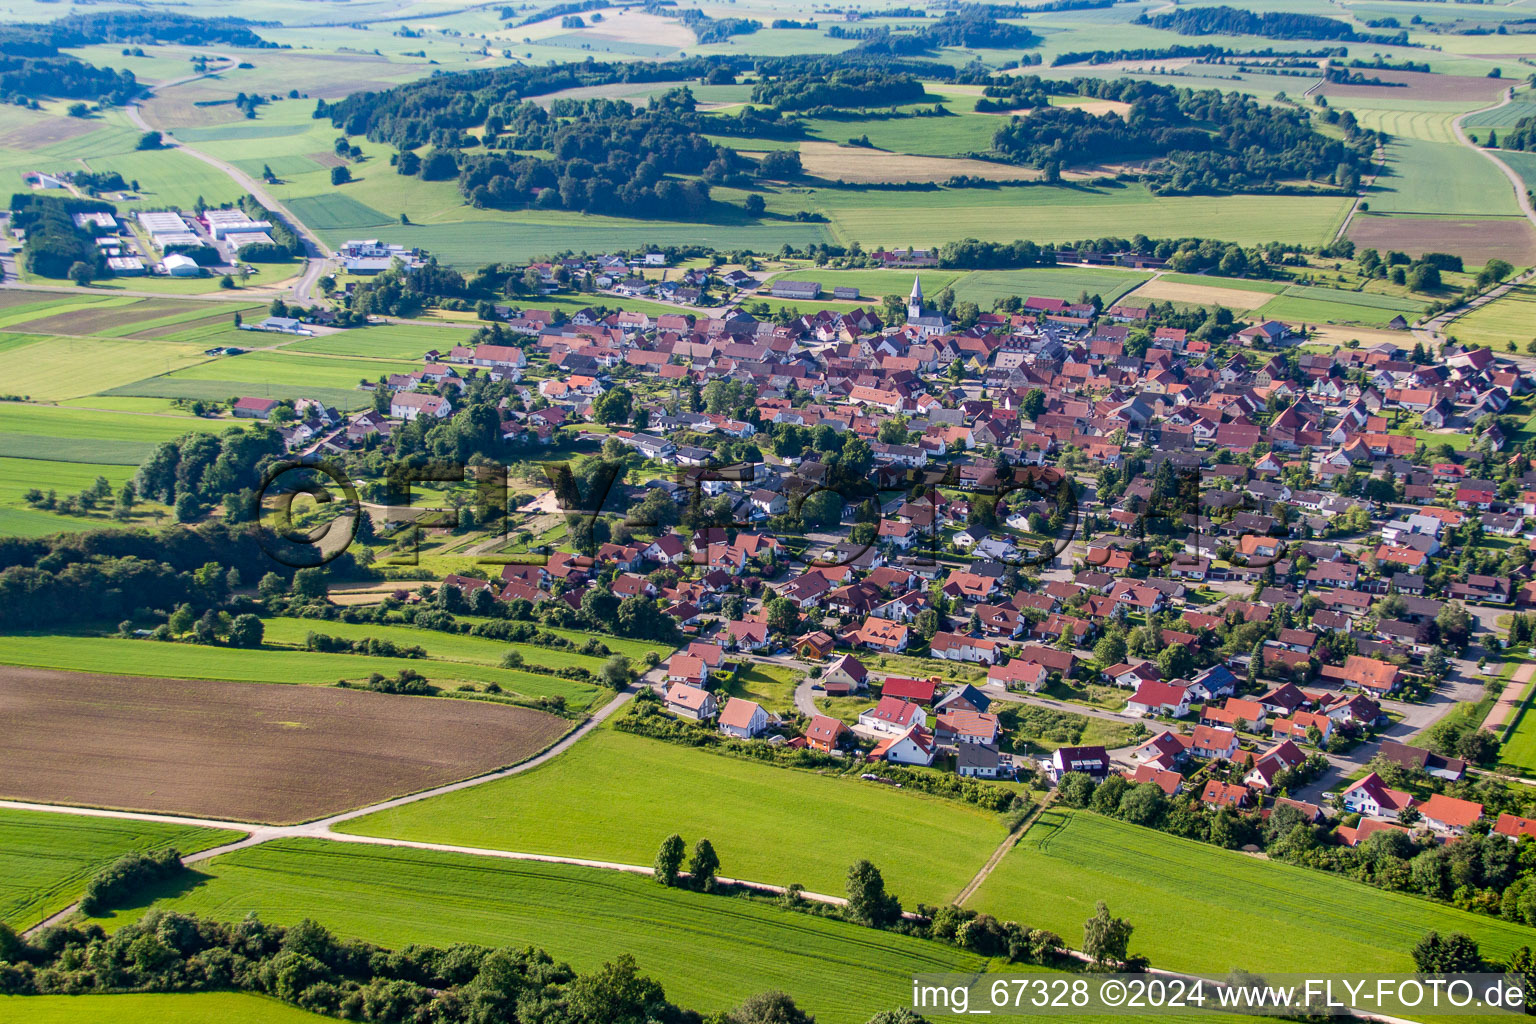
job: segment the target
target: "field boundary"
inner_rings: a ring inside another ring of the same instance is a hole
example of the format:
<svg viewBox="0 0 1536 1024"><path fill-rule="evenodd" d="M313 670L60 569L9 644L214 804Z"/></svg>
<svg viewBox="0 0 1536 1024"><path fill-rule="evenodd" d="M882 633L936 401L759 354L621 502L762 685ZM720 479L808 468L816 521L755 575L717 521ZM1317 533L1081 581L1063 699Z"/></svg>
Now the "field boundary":
<svg viewBox="0 0 1536 1024"><path fill-rule="evenodd" d="M1536 663L1528 663L1518 668L1511 678L1509 686L1500 695L1484 720L1481 728L1497 733L1502 744L1512 732L1529 705L1529 699L1536 687L1529 685L1536 672Z"/></svg>
<svg viewBox="0 0 1536 1024"><path fill-rule="evenodd" d="M1054 803L1058 790L1052 790L1000 844L985 864L955 898L955 904L961 906L976 892L1002 860L1017 844L1048 807Z"/></svg>

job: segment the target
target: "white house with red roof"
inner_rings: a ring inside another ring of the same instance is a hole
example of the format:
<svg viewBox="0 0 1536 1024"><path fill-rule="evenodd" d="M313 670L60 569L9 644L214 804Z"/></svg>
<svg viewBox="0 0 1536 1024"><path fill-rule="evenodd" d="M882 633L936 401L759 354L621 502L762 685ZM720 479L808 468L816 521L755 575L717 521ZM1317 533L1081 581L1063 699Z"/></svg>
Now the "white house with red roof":
<svg viewBox="0 0 1536 1024"><path fill-rule="evenodd" d="M1223 759L1230 760L1236 755L1238 748L1238 736L1233 730L1225 728L1197 725L1193 731L1190 751L1193 756L1205 759Z"/></svg>
<svg viewBox="0 0 1536 1024"><path fill-rule="evenodd" d="M1148 765L1160 769L1171 770L1187 758L1191 737L1164 730L1134 749L1130 755L1130 760L1139 765Z"/></svg>
<svg viewBox="0 0 1536 1024"><path fill-rule="evenodd" d="M667 674L668 681L672 683L684 683L694 686L702 686L709 678L709 666L698 656L679 652L673 654L668 661Z"/></svg>
<svg viewBox="0 0 1536 1024"><path fill-rule="evenodd" d="M1462 834L1469 825L1483 817L1483 804L1436 793L1416 806L1425 823L1436 832L1457 835Z"/></svg>
<svg viewBox="0 0 1536 1024"><path fill-rule="evenodd" d="M1513 841L1517 840L1522 836L1529 836L1536 840L1536 819L1525 818L1506 812L1501 812L1498 817L1492 831L1497 834L1504 835Z"/></svg>
<svg viewBox="0 0 1536 1024"><path fill-rule="evenodd" d="M720 713L718 726L721 732L736 739L752 739L768 728L769 719L766 712L758 703L731 696Z"/></svg>
<svg viewBox="0 0 1536 1024"><path fill-rule="evenodd" d="M990 666L988 673L988 681L1012 690L1024 690L1031 693L1039 691L1047 683L1048 673L1044 665L1025 659L1016 657L1005 664Z"/></svg>
<svg viewBox="0 0 1536 1024"><path fill-rule="evenodd" d="M1160 768L1150 764L1141 764L1133 771L1124 775L1127 781L1133 785L1152 783L1158 785L1166 796L1174 796L1183 790L1183 776L1177 772Z"/></svg>
<svg viewBox="0 0 1536 1024"><path fill-rule="evenodd" d="M1267 793L1273 786L1275 781L1282 771L1295 768L1305 762L1307 755L1292 741L1288 739L1279 743L1263 754L1243 779L1244 784Z"/></svg>
<svg viewBox="0 0 1536 1024"><path fill-rule="evenodd" d="M1167 715L1180 718L1189 712L1190 694L1187 686L1150 680L1142 682L1127 703L1126 711L1138 715Z"/></svg>
<svg viewBox="0 0 1536 1024"><path fill-rule="evenodd" d="M927 723L927 712L916 703L891 696L882 696L875 706L860 714L858 720L859 726L878 733L901 734L913 727L925 727Z"/></svg>
<svg viewBox="0 0 1536 1024"><path fill-rule="evenodd" d="M963 634L941 631L934 634L930 642L930 654L934 657L948 660L985 663L990 664L996 659L998 643L992 640L972 637Z"/></svg>
<svg viewBox="0 0 1536 1024"><path fill-rule="evenodd" d="M1411 795L1407 792L1390 789L1376 773L1372 772L1348 786L1342 794L1341 803L1345 810L1373 817L1394 817L1413 803Z"/></svg>
<svg viewBox="0 0 1536 1024"><path fill-rule="evenodd" d="M871 752L871 757L895 763L929 766L933 763L937 749L932 736L920 726L913 726L899 735L882 740Z"/></svg>

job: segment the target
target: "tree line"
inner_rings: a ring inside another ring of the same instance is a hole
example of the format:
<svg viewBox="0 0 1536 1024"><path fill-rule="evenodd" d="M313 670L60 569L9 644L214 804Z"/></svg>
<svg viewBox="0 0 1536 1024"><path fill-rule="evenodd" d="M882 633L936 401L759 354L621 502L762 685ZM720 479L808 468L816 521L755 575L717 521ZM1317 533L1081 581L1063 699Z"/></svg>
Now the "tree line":
<svg viewBox="0 0 1536 1024"><path fill-rule="evenodd" d="M844 68L825 76L805 74L766 79L754 86L751 96L752 102L766 104L780 110L793 111L825 106L848 107L891 106L922 101L929 97L920 80L910 73L888 73L874 68Z"/></svg>
<svg viewBox="0 0 1536 1024"><path fill-rule="evenodd" d="M1071 87L1077 94L1129 104L1124 116L1114 112L1094 116L1079 107L1042 107L999 128L993 139L993 150L1011 162L1044 169L1048 180L1059 180L1063 168L1094 163L1157 160L1161 164L1147 173L1155 191L1173 193L1273 190L1279 181L1301 178L1352 193L1368 166L1380 137L1341 115L1342 141L1316 132L1306 111L1267 105L1244 93L1179 89L1144 81L1075 79Z"/></svg>
<svg viewBox="0 0 1536 1024"><path fill-rule="evenodd" d="M882 26L870 31L853 50L855 54L902 56L922 55L944 47L1006 49L1021 49L1037 45L1040 39L1026 27L999 20L996 14L997 8L987 4L961 4L941 17L910 32L898 33Z"/></svg>
<svg viewBox="0 0 1536 1024"><path fill-rule="evenodd" d="M1177 45L1165 47L1144 47L1109 50L1065 51L1056 55L1051 62L1052 66L1116 63L1123 61L1140 61L1186 59L1206 60L1217 57L1268 58L1280 56L1297 57L1344 57L1348 52L1346 47L1335 47L1298 51L1277 51L1271 48L1256 50L1239 50L1228 46L1206 44L1202 45Z"/></svg>
<svg viewBox="0 0 1536 1024"><path fill-rule="evenodd" d="M1137 19L1138 23L1187 35L1249 35L1269 38L1303 40L1334 40L1350 42L1373 42L1391 45L1409 45L1406 31L1391 35L1358 33L1347 22L1324 16L1277 11L1256 12L1224 6L1179 9L1169 13L1151 15L1144 13Z"/></svg>

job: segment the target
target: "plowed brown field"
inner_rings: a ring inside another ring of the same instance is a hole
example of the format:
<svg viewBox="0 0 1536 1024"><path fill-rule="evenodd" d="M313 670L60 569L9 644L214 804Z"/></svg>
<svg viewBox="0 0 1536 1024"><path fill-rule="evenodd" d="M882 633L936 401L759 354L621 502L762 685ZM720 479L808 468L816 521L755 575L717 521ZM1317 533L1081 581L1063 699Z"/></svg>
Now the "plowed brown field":
<svg viewBox="0 0 1536 1024"><path fill-rule="evenodd" d="M295 823L477 775L522 761L550 745L570 727L570 721L534 710L475 700L399 696L332 688L111 676L0 666L0 718L5 719L6 751L0 762L0 797L172 813L263 823Z"/></svg>

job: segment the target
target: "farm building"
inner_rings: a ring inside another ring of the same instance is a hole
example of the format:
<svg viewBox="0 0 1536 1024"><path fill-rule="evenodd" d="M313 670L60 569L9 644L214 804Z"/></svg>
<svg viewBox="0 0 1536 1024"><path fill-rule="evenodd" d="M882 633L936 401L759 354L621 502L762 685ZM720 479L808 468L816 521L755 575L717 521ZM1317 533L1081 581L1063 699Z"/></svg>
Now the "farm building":
<svg viewBox="0 0 1536 1024"><path fill-rule="evenodd" d="M786 281L774 281L771 287L771 295L775 297L802 300L814 300L820 296L822 289L819 282L809 281Z"/></svg>

